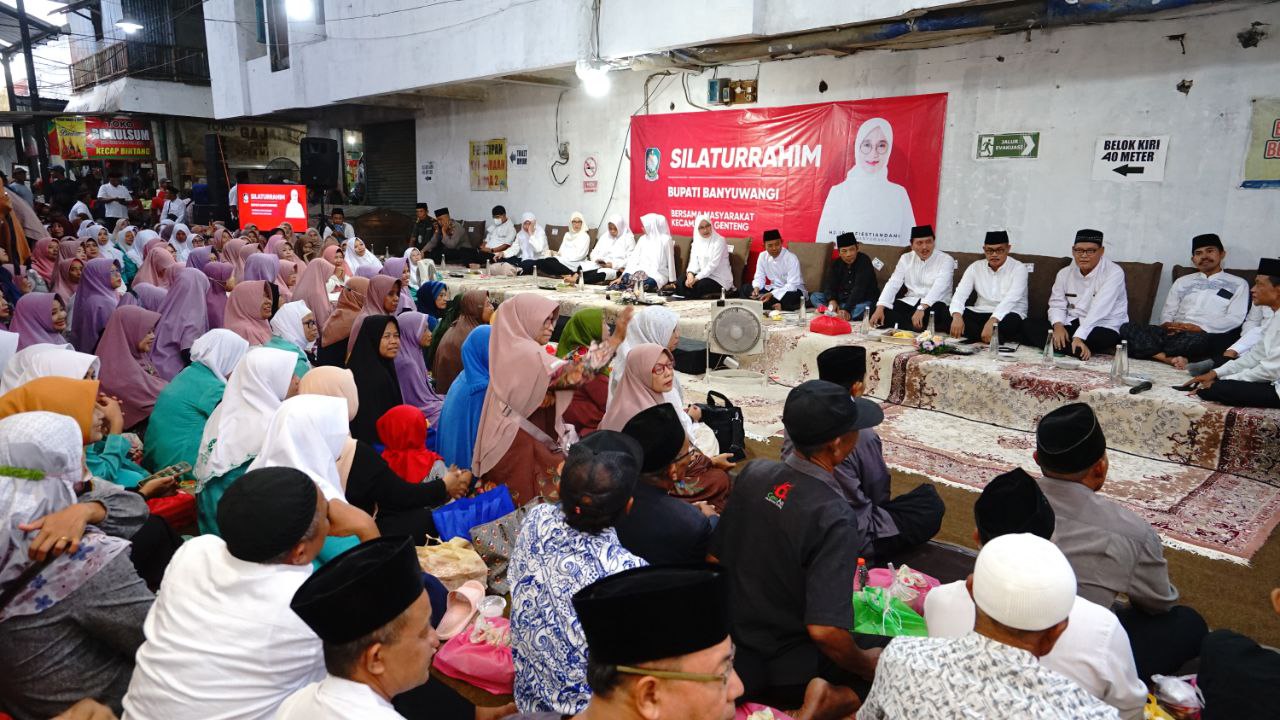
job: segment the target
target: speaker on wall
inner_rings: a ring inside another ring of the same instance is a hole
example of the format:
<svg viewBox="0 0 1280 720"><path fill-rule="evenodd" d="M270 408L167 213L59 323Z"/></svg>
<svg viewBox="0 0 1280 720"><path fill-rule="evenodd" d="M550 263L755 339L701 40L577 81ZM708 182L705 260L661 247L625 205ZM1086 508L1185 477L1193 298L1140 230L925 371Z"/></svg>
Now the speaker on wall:
<svg viewBox="0 0 1280 720"><path fill-rule="evenodd" d="M339 155L338 142L334 139L315 137L304 137L300 142L301 172L301 183L309 188L329 190L338 187Z"/></svg>

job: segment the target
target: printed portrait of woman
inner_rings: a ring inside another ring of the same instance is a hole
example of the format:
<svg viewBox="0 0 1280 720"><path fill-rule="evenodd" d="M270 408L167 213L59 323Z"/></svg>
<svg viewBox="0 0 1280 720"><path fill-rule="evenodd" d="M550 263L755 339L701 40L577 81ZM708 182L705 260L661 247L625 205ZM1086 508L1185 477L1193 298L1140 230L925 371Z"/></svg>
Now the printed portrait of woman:
<svg viewBox="0 0 1280 720"><path fill-rule="evenodd" d="M889 180L889 165L894 147L893 127L884 118L871 118L862 123L857 132L855 141L854 164L843 181L831 188L824 205L815 240L834 242L837 235L853 231L862 243L906 246L910 244L910 232L916 221L908 193L903 186Z"/></svg>

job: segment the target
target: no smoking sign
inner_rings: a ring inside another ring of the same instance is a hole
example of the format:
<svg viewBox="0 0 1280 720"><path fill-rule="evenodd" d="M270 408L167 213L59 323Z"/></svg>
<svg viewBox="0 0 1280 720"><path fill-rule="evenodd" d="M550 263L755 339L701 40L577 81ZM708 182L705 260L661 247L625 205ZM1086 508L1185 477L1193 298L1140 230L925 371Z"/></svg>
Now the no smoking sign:
<svg viewBox="0 0 1280 720"><path fill-rule="evenodd" d="M598 169L598 165L595 156L589 156L584 160L583 167L583 173L586 178L595 178Z"/></svg>

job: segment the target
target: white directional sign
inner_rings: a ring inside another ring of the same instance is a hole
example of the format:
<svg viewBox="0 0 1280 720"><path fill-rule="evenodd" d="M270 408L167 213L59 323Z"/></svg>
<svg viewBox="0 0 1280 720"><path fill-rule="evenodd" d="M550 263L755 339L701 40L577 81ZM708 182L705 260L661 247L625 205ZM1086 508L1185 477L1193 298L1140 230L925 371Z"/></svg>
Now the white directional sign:
<svg viewBox="0 0 1280 720"><path fill-rule="evenodd" d="M1097 139L1093 160L1092 179L1126 183L1139 182L1159 182L1163 180L1169 136L1102 136Z"/></svg>

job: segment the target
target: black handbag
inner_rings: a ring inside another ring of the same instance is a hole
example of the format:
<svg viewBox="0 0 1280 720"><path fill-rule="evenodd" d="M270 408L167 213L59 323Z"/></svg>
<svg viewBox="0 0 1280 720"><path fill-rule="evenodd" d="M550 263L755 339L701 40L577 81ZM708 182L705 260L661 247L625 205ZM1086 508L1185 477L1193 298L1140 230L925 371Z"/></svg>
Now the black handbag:
<svg viewBox="0 0 1280 720"><path fill-rule="evenodd" d="M730 453L732 462L742 461L746 456L745 446L744 416L740 408L736 406L724 395L711 389L707 394L707 403L696 403L701 411L701 422L709 426L717 438L721 453Z"/></svg>

